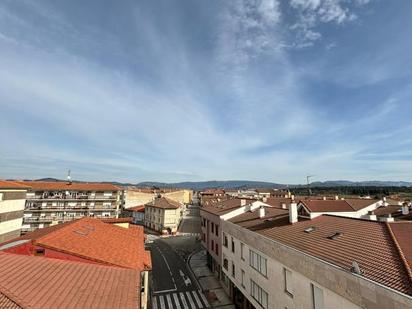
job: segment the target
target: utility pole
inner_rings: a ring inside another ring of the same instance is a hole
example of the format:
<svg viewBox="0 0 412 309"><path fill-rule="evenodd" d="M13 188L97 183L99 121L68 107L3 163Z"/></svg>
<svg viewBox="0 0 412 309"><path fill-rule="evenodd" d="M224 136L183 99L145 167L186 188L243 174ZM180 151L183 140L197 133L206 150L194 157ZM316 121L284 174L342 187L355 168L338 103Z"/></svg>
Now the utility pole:
<svg viewBox="0 0 412 309"><path fill-rule="evenodd" d="M312 194L312 192L310 186L310 178L314 177L316 175L307 175L306 177L307 181L307 185L309 196L313 195Z"/></svg>

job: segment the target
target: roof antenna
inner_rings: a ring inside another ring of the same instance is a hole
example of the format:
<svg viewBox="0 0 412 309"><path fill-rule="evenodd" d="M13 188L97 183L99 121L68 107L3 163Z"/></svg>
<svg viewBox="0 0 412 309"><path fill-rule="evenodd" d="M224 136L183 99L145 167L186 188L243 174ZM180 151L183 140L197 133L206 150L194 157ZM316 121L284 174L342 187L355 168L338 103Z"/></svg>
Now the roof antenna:
<svg viewBox="0 0 412 309"><path fill-rule="evenodd" d="M68 172L67 177L68 184L71 185L72 184L71 175L71 171L69 168Z"/></svg>
<svg viewBox="0 0 412 309"><path fill-rule="evenodd" d="M316 175L307 175L306 177L307 181L307 185L309 196L313 195L312 194L312 191L310 187L310 178L314 177Z"/></svg>

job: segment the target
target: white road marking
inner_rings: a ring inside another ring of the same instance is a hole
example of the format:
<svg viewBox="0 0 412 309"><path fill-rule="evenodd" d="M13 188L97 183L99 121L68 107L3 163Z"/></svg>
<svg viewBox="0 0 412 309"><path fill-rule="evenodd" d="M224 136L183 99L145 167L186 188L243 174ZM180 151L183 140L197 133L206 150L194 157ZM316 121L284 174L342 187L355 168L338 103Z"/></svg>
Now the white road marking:
<svg viewBox="0 0 412 309"><path fill-rule="evenodd" d="M177 287L173 276L169 265L165 257L158 246L156 246L157 249L161 255L164 260L169 271L170 275L171 276L175 291L176 289L177 291Z"/></svg>
<svg viewBox="0 0 412 309"><path fill-rule="evenodd" d="M175 302L175 303L178 308L176 309L181 309L181 308L178 298L177 293L174 293L173 295Z"/></svg>
<svg viewBox="0 0 412 309"><path fill-rule="evenodd" d="M153 309L157 309L157 297L154 297L152 303L153 305Z"/></svg>
<svg viewBox="0 0 412 309"><path fill-rule="evenodd" d="M162 293L171 292L177 291L177 288L172 289L164 290L153 292L153 294L158 294Z"/></svg>
<svg viewBox="0 0 412 309"><path fill-rule="evenodd" d="M166 309L165 306L164 299L163 295L161 295L159 296L161 309Z"/></svg>
<svg viewBox="0 0 412 309"><path fill-rule="evenodd" d="M182 292L180 292L180 297L182 301L183 305L185 308L185 309L189 309L189 307L187 305L186 298L185 300L184 293Z"/></svg>
<svg viewBox="0 0 412 309"><path fill-rule="evenodd" d="M167 294L166 297L168 305L168 308L170 309L174 308L172 302L170 295L171 294Z"/></svg>
<svg viewBox="0 0 412 309"><path fill-rule="evenodd" d="M196 304L197 302L199 308L203 308L203 305L198 296L196 292L198 291L192 291L193 294L196 301Z"/></svg>
<svg viewBox="0 0 412 309"><path fill-rule="evenodd" d="M209 304L207 300L202 292L203 291L199 291L199 293L202 299L206 306L207 307L209 307Z"/></svg>
<svg viewBox="0 0 412 309"><path fill-rule="evenodd" d="M186 291L186 294L191 306L191 308L196 308L196 307L192 299L191 295L189 291Z"/></svg>

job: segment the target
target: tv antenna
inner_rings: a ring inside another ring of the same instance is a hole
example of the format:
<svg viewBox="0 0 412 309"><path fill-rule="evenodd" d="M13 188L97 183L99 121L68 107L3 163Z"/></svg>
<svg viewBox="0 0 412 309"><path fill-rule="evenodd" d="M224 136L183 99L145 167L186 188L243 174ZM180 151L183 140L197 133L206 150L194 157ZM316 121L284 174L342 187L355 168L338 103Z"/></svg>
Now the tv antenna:
<svg viewBox="0 0 412 309"><path fill-rule="evenodd" d="M68 172L67 177L68 184L71 184L72 183L71 176L71 171L69 168Z"/></svg>
<svg viewBox="0 0 412 309"><path fill-rule="evenodd" d="M310 179L313 177L315 177L315 175L307 175L306 178L307 182L307 186L309 194L310 197L312 194L312 192L310 186Z"/></svg>

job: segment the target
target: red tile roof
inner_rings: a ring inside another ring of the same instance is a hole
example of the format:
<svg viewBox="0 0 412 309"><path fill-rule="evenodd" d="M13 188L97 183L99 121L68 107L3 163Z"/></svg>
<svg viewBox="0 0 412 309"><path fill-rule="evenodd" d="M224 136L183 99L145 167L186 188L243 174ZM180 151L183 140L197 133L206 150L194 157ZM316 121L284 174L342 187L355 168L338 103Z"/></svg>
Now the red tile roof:
<svg viewBox="0 0 412 309"><path fill-rule="evenodd" d="M29 189L31 188L27 186L16 182L3 180L0 180L0 189L22 189L20 190Z"/></svg>
<svg viewBox="0 0 412 309"><path fill-rule="evenodd" d="M88 191L118 191L121 189L114 185L107 183L94 183L78 182L74 182L70 184L66 182L59 181L57 182L33 181L19 181L18 183L22 185L30 187L34 191L39 190L37 191L65 190Z"/></svg>
<svg viewBox="0 0 412 309"><path fill-rule="evenodd" d="M412 230L412 222L402 221L396 221L398 222L388 223L389 228L391 231L399 251L407 269L412 283L412 244L411 240Z"/></svg>
<svg viewBox="0 0 412 309"><path fill-rule="evenodd" d="M401 254L396 246L386 223L380 222L325 215L309 220L301 220L297 223L290 225L288 216L276 216L273 220L250 218L250 214L246 213L228 220L238 225L291 247L350 271L353 261L357 262L364 271L363 276L369 279L404 293L412 295L412 286L408 271L402 259ZM398 240L404 256L410 262L412 258L412 243L407 241L407 233L412 234L412 225L405 227L398 227L396 222L394 227L390 225ZM341 231L342 235L335 239L327 238L337 232ZM304 232L309 227L316 228L311 232Z"/></svg>
<svg viewBox="0 0 412 309"><path fill-rule="evenodd" d="M138 212L144 212L145 208L145 205L138 205L140 206L136 206L125 209L125 210L129 211Z"/></svg>
<svg viewBox="0 0 412 309"><path fill-rule="evenodd" d="M251 199L247 199L233 198L231 199L223 200L223 201L204 207L201 208L201 211L204 211L220 216L230 212L233 210L241 207L242 200L246 200L246 204L250 204L257 200Z"/></svg>
<svg viewBox="0 0 412 309"><path fill-rule="evenodd" d="M180 208L180 204L177 202L165 197L159 197L161 198L157 198L153 201L146 204L146 205L157 208L168 209L176 209Z"/></svg>
<svg viewBox="0 0 412 309"><path fill-rule="evenodd" d="M120 223L132 223L133 219L132 217L124 217L122 218L101 218L100 220L105 223L113 224Z"/></svg>
<svg viewBox="0 0 412 309"><path fill-rule="evenodd" d="M107 265L113 265L127 268L144 269L151 269L151 264L150 253L144 250L144 232L142 226L131 226L127 229L114 225L105 223L98 219L85 217L74 221L34 231L16 239L7 242L10 243L17 240L27 239L31 240L33 244L90 260Z"/></svg>
<svg viewBox="0 0 412 309"><path fill-rule="evenodd" d="M380 200L366 199L356 199L334 200L322 200L312 199L310 200L300 200L300 202L304 204L311 212L352 212L360 210L378 202Z"/></svg>
<svg viewBox="0 0 412 309"><path fill-rule="evenodd" d="M289 208L289 206L292 200L291 198L273 197L271 197L264 200L262 202L276 208L282 208L282 204L286 204L286 207Z"/></svg>
<svg viewBox="0 0 412 309"><path fill-rule="evenodd" d="M138 270L125 269L114 267L45 258L4 253L0 251L0 308L31 308L35 309L52 308L108 308L138 308L140 304L140 274Z"/></svg>

